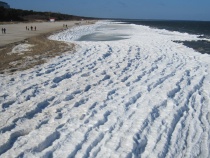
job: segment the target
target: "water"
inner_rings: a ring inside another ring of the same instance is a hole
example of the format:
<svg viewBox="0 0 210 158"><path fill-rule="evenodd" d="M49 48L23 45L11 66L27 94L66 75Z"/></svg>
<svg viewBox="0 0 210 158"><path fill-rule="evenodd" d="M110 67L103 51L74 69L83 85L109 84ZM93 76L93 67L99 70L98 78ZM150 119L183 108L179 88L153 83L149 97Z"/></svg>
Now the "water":
<svg viewBox="0 0 210 158"><path fill-rule="evenodd" d="M201 35L202 37L209 38L210 40L210 21L174 21L158 20L154 21L146 20L120 20L123 22L130 23L138 25L144 25L161 29L164 29L172 31L185 32L191 34Z"/></svg>
<svg viewBox="0 0 210 158"><path fill-rule="evenodd" d="M163 21L155 20L119 20L115 22L119 22L122 24L124 23L125 25L112 24L104 26L99 27L94 33L91 33L87 35L85 35L78 39L78 41L113 41L127 39L129 38L129 34L122 34L123 30L129 29L130 25L126 24L145 25L153 28L164 29L171 31L177 31L179 32L193 34L198 35L201 40L197 41L173 41L176 42L181 43L186 46L192 48L197 51L201 53L203 53L210 54L210 42L206 40L209 39L210 41L210 21L167 21L161 20Z"/></svg>
<svg viewBox="0 0 210 158"><path fill-rule="evenodd" d="M210 54L210 42L205 40L203 40L203 38L210 39L210 21L178 21L154 20L121 20L121 21L129 24L144 25L155 28L161 29L165 29L171 31L177 31L179 32L192 34L199 35L199 37L202 39L199 41L182 41L181 43L188 47L192 48L197 51L204 54ZM174 42L178 42L180 41L176 41Z"/></svg>

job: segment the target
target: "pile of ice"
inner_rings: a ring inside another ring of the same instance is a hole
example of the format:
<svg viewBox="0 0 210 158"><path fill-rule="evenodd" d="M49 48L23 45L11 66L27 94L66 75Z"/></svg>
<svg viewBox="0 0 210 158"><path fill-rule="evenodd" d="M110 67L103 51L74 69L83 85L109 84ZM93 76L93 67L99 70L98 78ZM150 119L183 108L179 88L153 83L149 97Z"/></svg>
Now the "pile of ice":
<svg viewBox="0 0 210 158"><path fill-rule="evenodd" d="M73 41L77 40L82 36L93 33L97 31L97 27L98 28L101 26L107 25L111 22L102 22L100 21L93 25L82 25L68 29L64 31L50 36L49 39L61 41Z"/></svg>
<svg viewBox="0 0 210 158"><path fill-rule="evenodd" d="M53 39L74 42L79 45L77 52L72 54L66 54L53 59L47 63L38 67L11 75L0 75L0 82L0 136L0 157L66 157L70 158L77 157L151 157L210 157L210 78L209 74L210 68L210 55L203 55L178 43L173 42L173 40L197 40L197 36L149 28L150 27L124 24L100 22L94 25L80 27L52 36ZM113 33L125 34L130 35L128 39L115 41L95 42L85 41L81 42L73 40L98 30L106 32L106 27Z"/></svg>

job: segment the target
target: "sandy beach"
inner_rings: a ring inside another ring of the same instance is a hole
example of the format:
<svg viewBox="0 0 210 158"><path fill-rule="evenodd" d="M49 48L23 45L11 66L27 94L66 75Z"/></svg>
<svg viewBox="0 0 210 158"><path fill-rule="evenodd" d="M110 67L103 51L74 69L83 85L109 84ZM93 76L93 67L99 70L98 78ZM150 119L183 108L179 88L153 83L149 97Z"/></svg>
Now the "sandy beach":
<svg viewBox="0 0 210 158"><path fill-rule="evenodd" d="M0 28L6 28L6 33L1 32L0 37L0 60L1 58L0 67L0 73L10 72L14 72L18 70L24 70L43 63L50 57L53 57L67 51L74 51L74 44L67 44L63 42L55 41L48 40L48 36L56 32L64 30L70 28L74 26L90 24L95 21L60 21L58 22L42 22L24 23L4 24L0 25ZM13 52L17 52L16 50L26 46L31 47L20 52L21 50L17 53L10 53ZM33 27L33 30L30 28ZM35 29L36 26L36 31ZM58 46L59 43L59 48Z"/></svg>
<svg viewBox="0 0 210 158"><path fill-rule="evenodd" d="M20 41L25 39L31 37L45 33L63 29L67 28L62 25L67 25L68 29L70 27L72 27L80 23L81 25L87 23L87 21L60 21L58 22L42 22L24 23L5 24L0 25L0 28L6 28L6 34L0 34L0 47L4 46L4 45ZM26 25L29 29L30 30L26 30ZM31 26L33 27L33 31L31 31ZM35 25L36 27L36 32L34 29Z"/></svg>

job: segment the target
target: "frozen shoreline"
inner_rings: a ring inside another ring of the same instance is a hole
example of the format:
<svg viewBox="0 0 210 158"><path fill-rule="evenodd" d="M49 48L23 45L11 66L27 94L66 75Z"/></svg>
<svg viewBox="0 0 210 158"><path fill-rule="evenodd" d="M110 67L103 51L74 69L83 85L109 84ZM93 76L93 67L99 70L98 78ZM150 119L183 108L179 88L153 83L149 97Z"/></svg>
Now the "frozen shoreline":
<svg viewBox="0 0 210 158"><path fill-rule="evenodd" d="M0 157L7 157L115 157L209 157L210 153L209 134L210 136L210 75L210 59L209 55L199 53L178 43L173 42L173 40L196 40L198 36L163 30L153 29L144 26L126 25L99 22L91 26L82 26L51 36L50 39L77 43L77 53L61 55L38 67L11 75L0 75L0 136ZM83 35L94 32L106 34L124 34L130 38L114 41L74 41ZM109 32L105 30L109 27Z"/></svg>

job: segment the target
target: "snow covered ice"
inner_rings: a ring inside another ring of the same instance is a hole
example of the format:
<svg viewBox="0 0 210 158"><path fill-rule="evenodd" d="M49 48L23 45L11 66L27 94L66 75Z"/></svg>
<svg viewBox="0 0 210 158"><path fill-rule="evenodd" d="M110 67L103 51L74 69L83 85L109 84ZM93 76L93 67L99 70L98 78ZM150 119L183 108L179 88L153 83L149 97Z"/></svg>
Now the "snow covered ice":
<svg viewBox="0 0 210 158"><path fill-rule="evenodd" d="M93 157L104 158L109 157L113 158L158 157L162 158L187 157L210 157L210 71L210 56L206 54L201 54L179 43L172 42L178 40L200 40L196 35L149 28L144 26L101 21L93 25L81 26L50 36L50 39L77 43L77 49L75 53L66 53L52 59L46 63L29 70L18 72L12 75L6 74L0 76L0 157L6 158L11 157L24 157L28 158L39 157L70 158L76 157L80 158Z"/></svg>

